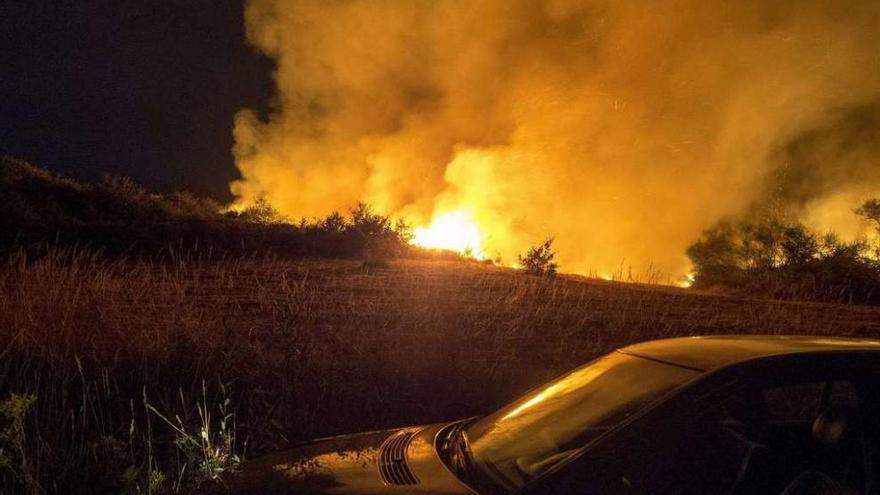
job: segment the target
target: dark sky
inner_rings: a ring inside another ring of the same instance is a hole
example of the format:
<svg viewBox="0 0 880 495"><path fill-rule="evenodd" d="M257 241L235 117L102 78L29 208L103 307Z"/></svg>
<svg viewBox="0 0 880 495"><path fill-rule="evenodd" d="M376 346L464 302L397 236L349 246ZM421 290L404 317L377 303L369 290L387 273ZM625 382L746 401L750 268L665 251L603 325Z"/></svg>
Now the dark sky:
<svg viewBox="0 0 880 495"><path fill-rule="evenodd" d="M227 182L237 176L231 155L233 115L243 106L264 110L272 95L272 64L244 43L242 0L90 0L68 1L1 0L0 5L0 151L63 174L87 180L99 179L105 173L128 176L154 189L185 189L223 199L228 198Z"/></svg>

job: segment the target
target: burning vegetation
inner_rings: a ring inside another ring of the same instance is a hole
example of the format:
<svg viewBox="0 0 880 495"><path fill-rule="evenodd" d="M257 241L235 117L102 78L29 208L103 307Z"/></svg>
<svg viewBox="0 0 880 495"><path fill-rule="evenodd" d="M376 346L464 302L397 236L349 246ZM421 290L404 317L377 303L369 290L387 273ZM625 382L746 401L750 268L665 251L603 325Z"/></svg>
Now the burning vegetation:
<svg viewBox="0 0 880 495"><path fill-rule="evenodd" d="M0 246L6 254L23 249L35 255L53 247L72 245L98 251L111 258L165 259L188 254L216 259L267 255L295 260L306 257L360 259L364 268L387 268L390 261L400 258L476 261L518 268L530 275L553 276L559 268L554 237L525 249L514 260L491 256L484 244L484 237L474 216L466 210L440 215L427 226L413 228L404 218L390 219L361 202L343 213L335 211L322 218L291 220L262 198L246 208L224 210L215 202L186 193L154 194L123 178L108 178L97 184L84 184L56 176L17 160L3 157L0 161L0 180L8 202ZM873 199L849 214L863 225L864 236L849 240L833 231L817 232L799 221L771 215L765 210L755 210L749 219L728 219L708 230L685 251L692 264L689 273L676 281L679 286L747 293L774 298L880 305L880 201ZM634 273L631 265L625 272L622 262L613 275L593 272L588 275L608 280L672 284L676 280L661 272Z"/></svg>
<svg viewBox="0 0 880 495"><path fill-rule="evenodd" d="M701 239L688 249L688 254L694 265L693 285L698 288L719 287L744 293L760 294L768 297L862 304L880 304L880 200L869 200L853 213L874 224L878 230L872 237L846 241L831 231L820 235L800 223L779 220L724 222L704 233Z"/></svg>
<svg viewBox="0 0 880 495"><path fill-rule="evenodd" d="M464 259L460 253L447 250L426 250L415 247L412 230L403 220L394 221L372 211L368 205L359 202L343 215L336 211L323 218L292 220L280 214L266 201L259 200L247 208L225 211L216 202L187 193L159 194L150 192L127 179L109 177L97 184L85 184L55 175L21 161L0 156L0 186L7 201L0 234L0 251L7 254L22 249L35 253L54 247L73 246L98 251L110 258L120 257L158 259L184 254L215 258L269 255L282 258L327 257L363 259L366 265L381 265L396 257Z"/></svg>
<svg viewBox="0 0 880 495"><path fill-rule="evenodd" d="M363 201L385 216L409 218L416 230L416 241L512 262L538 240L555 235L559 268L570 273L614 274L623 261L637 272L657 270L676 280L690 271L685 249L720 221L743 221L755 208L766 208L820 233L832 230L848 243L870 231L850 211L877 194L880 186L880 72L876 67L876 48L880 43L880 3L863 0L793 2L753 0L720 4L693 0L666 0L658 2L555 0L488 0L465 2L247 0L247 39L276 62L277 101L267 117L244 109L235 120L236 157L242 179L230 185L241 207L263 198L285 216L321 217Z"/></svg>

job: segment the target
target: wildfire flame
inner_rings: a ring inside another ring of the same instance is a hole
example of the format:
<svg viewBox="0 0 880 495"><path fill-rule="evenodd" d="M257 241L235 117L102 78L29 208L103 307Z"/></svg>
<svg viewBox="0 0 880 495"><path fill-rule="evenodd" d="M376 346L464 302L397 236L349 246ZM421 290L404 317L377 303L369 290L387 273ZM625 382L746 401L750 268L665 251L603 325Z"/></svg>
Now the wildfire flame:
<svg viewBox="0 0 880 495"><path fill-rule="evenodd" d="M675 0L648 11L638 2L605 2L597 0L484 0L476 2L277 0L244 0L247 41L272 60L277 89L271 111L241 110L235 118L233 151L241 178L230 185L237 202L246 208L262 197L281 214L291 218L319 218L362 201L389 217L416 220L416 245L454 250L513 262L535 242L549 234L556 236L556 259L562 271L630 281L620 270L623 260L638 273L664 272L673 284L690 269L686 249L720 221L747 219L756 212L775 211L820 233L831 229L847 240L866 234L871 227L851 212L880 188L878 133L880 74L876 67L880 31L873 20L880 16L880 2L868 0L811 1L790 9L787 2L715 2Z"/></svg>
<svg viewBox="0 0 880 495"><path fill-rule="evenodd" d="M689 272L681 279L677 283L678 286L684 288L690 288L693 284L695 280L695 272Z"/></svg>
<svg viewBox="0 0 880 495"><path fill-rule="evenodd" d="M412 243L414 245L426 248L451 250L479 260L485 259L487 256L483 248L483 235L479 226L470 211L464 210L459 210L441 214L435 217L429 226L421 226L414 229Z"/></svg>

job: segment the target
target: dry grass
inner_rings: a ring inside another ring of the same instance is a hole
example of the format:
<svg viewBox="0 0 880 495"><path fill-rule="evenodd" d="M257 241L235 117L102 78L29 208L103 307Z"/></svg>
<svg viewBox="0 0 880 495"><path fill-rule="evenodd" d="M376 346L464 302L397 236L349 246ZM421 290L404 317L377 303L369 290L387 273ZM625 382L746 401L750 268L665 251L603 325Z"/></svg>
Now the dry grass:
<svg viewBox="0 0 880 495"><path fill-rule="evenodd" d="M255 455L312 436L443 420L486 412L526 388L611 349L637 341L671 336L722 333L781 333L880 336L880 309L745 299L670 288L606 283L573 277L536 278L485 265L437 261L399 261L386 269L365 271L357 261L282 261L258 259L207 261L184 259L162 264L103 261L87 253L66 252L37 259L11 258L0 271L0 401L10 404L11 393L37 398L25 411L17 434L12 412L0 424L0 492L87 492L178 492L235 466L237 454Z"/></svg>

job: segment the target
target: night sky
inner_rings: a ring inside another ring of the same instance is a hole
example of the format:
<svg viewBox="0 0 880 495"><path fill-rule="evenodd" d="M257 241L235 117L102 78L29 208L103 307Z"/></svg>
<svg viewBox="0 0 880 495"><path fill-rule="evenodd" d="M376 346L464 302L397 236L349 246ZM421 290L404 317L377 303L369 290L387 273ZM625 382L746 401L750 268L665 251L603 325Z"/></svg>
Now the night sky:
<svg viewBox="0 0 880 495"><path fill-rule="evenodd" d="M264 112L272 96L272 63L245 44L242 0L132 1L128 0L38 1L2 0L0 8L0 151L68 176L93 181L105 174L126 175L156 190L185 189L227 200L227 182L238 176L231 154L233 115L244 106Z"/></svg>

